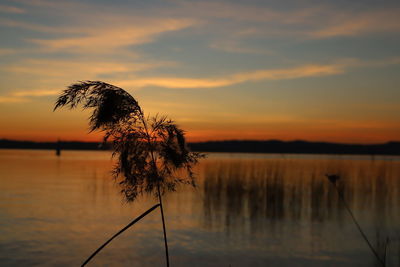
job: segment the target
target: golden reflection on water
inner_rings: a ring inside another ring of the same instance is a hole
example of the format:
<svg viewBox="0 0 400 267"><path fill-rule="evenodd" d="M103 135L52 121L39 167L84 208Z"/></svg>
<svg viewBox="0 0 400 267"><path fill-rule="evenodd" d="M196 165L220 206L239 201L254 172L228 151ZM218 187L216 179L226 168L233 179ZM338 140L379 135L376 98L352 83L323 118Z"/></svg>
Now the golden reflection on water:
<svg viewBox="0 0 400 267"><path fill-rule="evenodd" d="M325 177L325 173L336 173L341 175L339 186L343 188L345 197L367 234L376 245L384 237L399 238L400 228L400 162L399 158L341 157L316 156L229 154L212 154L195 169L199 176L197 188L183 187L178 191L165 196L167 224L173 266L248 266L336 266L363 266L373 264L373 258L337 197L336 193ZM0 265L14 266L27 265L78 265L98 246L131 220L156 202L151 196L144 196L138 202L131 204L123 203L118 187L109 176L113 163L108 152L63 151L61 157L56 157L53 151L11 150L0 150ZM164 264L161 222L158 209L113 242L93 260L93 264L112 266L122 266L140 262L139 266L159 266Z"/></svg>
<svg viewBox="0 0 400 267"><path fill-rule="evenodd" d="M303 220L308 221L342 220L344 209L338 199L336 192L325 177L326 173L340 174L339 186L344 190L344 196L354 210L366 210L371 211L360 215L380 223L387 223L387 221L399 221L399 213L395 212L399 210L400 196L399 192L400 184L400 161L369 160L361 159L351 160L329 159L241 159L236 160L212 160L204 163L204 217L207 222L218 220L224 224L227 228L243 217L249 217L252 224L263 218L270 222L278 221L287 219L293 221ZM252 229L256 231L257 225L251 225Z"/></svg>

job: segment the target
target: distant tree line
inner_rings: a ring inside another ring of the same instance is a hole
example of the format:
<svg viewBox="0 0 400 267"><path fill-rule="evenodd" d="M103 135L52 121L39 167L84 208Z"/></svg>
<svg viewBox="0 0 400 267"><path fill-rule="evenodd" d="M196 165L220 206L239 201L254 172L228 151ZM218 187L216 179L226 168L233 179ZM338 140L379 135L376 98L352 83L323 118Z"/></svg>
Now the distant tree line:
<svg viewBox="0 0 400 267"><path fill-rule="evenodd" d="M62 150L108 150L110 147L103 146L101 142L87 142L71 141L49 142L20 141L14 140L0 139L0 148L7 149L51 149L49 150L56 149L58 145Z"/></svg>
<svg viewBox="0 0 400 267"><path fill-rule="evenodd" d="M215 152L233 152L256 153L268 153L301 154L356 154L365 155L363 154L372 155L400 155L400 142L390 142L383 144L349 144L320 142L296 141L280 141L276 140L262 141L246 141L235 140L231 141L216 141L196 143L191 143L190 146L193 151Z"/></svg>
<svg viewBox="0 0 400 267"><path fill-rule="evenodd" d="M192 143L188 143L192 151L211 152L221 152L264 153L300 154L331 154L386 155L400 155L400 142L390 142L382 144L350 144L319 142L297 141L282 141L274 140L262 141L240 140L234 140L230 141L215 141ZM0 139L0 148L7 149L56 149L58 144L62 150L106 150L111 149L111 145L104 145L100 142L83 142L73 141L47 142L20 141L12 140Z"/></svg>

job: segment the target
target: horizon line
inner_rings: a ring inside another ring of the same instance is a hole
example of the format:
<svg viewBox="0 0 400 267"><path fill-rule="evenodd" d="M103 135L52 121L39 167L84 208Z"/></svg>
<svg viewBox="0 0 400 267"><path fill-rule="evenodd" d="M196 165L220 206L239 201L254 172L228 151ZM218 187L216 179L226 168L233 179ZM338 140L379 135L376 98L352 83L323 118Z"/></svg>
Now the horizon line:
<svg viewBox="0 0 400 267"><path fill-rule="evenodd" d="M319 143L337 144L346 145L380 145L392 143L400 143L400 140L389 140L381 142L373 143L367 143L359 142L361 143L351 142L344 142L324 141L318 140L320 141L313 141L301 139L282 140L280 139L224 139L222 140L218 140L196 141L188 141L187 143L201 143L224 142L277 142L281 142L285 143L296 142ZM0 138L0 141L24 142L41 143L50 143L65 142L88 143L104 143L101 141L93 141L71 140L64 140L60 139L57 141L40 141L16 139Z"/></svg>

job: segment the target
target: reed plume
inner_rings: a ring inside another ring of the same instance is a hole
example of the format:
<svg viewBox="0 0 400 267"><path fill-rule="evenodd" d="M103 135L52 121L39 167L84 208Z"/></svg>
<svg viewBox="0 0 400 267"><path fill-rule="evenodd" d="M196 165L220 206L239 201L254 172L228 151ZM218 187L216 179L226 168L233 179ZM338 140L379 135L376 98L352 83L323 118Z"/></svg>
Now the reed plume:
<svg viewBox="0 0 400 267"><path fill-rule="evenodd" d="M146 116L136 99L123 89L110 84L99 81L85 81L70 85L58 98L55 104L54 110L63 107L72 109L81 106L85 109L93 109L89 119L89 125L90 131L99 131L104 132L103 143L111 142L113 146L113 156L118 159L113 171L113 176L120 183L121 191L128 202L134 201L138 196L146 193L153 194L158 197L162 219L165 245L167 266L169 266L168 246L167 241L162 196L167 191L175 191L177 184L188 184L195 186L194 176L192 168L204 154L190 152L187 146L184 133L172 120L164 116Z"/></svg>

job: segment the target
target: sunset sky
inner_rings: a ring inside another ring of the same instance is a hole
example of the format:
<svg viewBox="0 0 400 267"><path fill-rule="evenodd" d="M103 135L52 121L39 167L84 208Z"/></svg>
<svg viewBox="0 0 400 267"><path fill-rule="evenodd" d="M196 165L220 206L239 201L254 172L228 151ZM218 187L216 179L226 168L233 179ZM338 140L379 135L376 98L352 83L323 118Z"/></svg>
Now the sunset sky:
<svg viewBox="0 0 400 267"><path fill-rule="evenodd" d="M24 0L0 0L0 138L41 141L70 140L98 141L101 133L88 134L87 112L66 110L51 112L57 95L70 84L82 80L100 80L124 88L135 97L147 113L169 115L186 131L189 141L236 139L267 139L375 143L400 139L400 1L305 1L195 1L165 0L161 1L95 0L76 1Z"/></svg>

